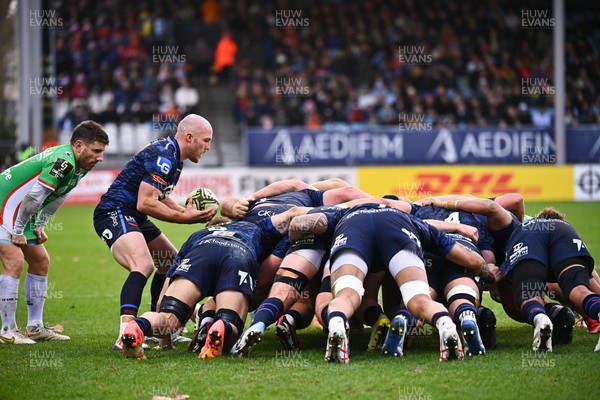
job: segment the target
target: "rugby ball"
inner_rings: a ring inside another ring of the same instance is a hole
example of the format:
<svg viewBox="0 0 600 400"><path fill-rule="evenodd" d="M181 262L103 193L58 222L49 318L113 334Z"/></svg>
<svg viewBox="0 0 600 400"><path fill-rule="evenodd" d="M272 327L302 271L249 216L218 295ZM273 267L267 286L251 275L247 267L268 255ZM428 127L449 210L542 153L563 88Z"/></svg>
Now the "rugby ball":
<svg viewBox="0 0 600 400"><path fill-rule="evenodd" d="M211 208L217 211L219 208L219 201L217 197L210 189L204 188L197 188L191 192L186 200L186 205L190 200L195 209L202 211Z"/></svg>

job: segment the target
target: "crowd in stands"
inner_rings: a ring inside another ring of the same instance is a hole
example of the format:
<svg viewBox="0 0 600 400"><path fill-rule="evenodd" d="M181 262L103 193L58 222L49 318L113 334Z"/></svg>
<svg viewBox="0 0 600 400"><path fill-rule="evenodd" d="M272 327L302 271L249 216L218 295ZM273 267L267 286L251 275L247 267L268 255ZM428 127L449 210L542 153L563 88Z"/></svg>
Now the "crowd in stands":
<svg viewBox="0 0 600 400"><path fill-rule="evenodd" d="M292 125L313 128L340 123L375 125L396 125L403 116L424 118L424 122L453 127L525 126L549 127L553 121L553 71L552 26L525 26L523 10L541 10L538 19L552 19L551 4L546 1L467 1L307 0L302 2L234 0L141 0L137 2L65 0L59 10L65 21L64 29L57 29L55 54L58 84L63 86L61 124L73 125L93 113L99 122L148 121L155 115L183 115L194 110L203 99L198 87L219 83L236 92L235 120L250 126ZM570 126L600 123L600 29L597 25L600 3L581 0L566 1L567 15L566 61L567 73L567 121ZM420 54L420 62L407 62L406 54Z"/></svg>

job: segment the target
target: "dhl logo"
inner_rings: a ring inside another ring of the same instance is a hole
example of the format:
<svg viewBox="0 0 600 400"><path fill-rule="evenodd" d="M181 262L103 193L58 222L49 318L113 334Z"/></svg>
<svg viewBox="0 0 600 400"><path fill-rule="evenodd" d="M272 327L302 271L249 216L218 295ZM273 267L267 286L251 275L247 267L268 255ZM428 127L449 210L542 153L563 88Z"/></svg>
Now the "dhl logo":
<svg viewBox="0 0 600 400"><path fill-rule="evenodd" d="M434 173L416 173L410 185L400 185L395 189L396 194L405 196L411 198L416 198L440 195L452 193L459 194L471 194L477 196L496 196L508 193L515 192L524 191L524 189L514 182L514 173L496 173L492 172L480 173L465 173L457 174L436 172Z"/></svg>

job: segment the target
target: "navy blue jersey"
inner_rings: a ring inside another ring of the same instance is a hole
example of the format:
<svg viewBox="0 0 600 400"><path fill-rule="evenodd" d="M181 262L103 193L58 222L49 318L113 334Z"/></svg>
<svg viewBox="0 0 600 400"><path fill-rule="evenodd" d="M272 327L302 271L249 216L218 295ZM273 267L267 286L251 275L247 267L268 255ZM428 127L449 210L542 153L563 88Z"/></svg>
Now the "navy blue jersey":
<svg viewBox="0 0 600 400"><path fill-rule="evenodd" d="M570 258L580 257L586 260L588 269L592 271L594 267L594 261L585 244L574 228L565 221L554 219L542 219L534 218L516 227L508 239L506 249L506 259L501 266L501 271L504 276L508 275L517 264L524 260L536 260L553 270L561 262Z"/></svg>
<svg viewBox="0 0 600 400"><path fill-rule="evenodd" d="M193 233L182 246L174 262L175 266L181 259L185 258L188 252L193 248L205 241L214 238L222 238L235 241L248 248L253 258L260 261L270 254L274 248L281 239L283 235L274 227L270 218L266 218L256 223L251 223L243 221L235 222L230 224L215 226L203 229Z"/></svg>
<svg viewBox="0 0 600 400"><path fill-rule="evenodd" d="M325 215L327 219L327 228L325 232L321 234L305 234L302 239L295 242L290 249L291 252L302 249L311 249L326 250L326 256L323 258L328 258L328 254L330 249L336 225L345 214L349 212L350 209L346 208L341 208L334 206L322 206L311 209L307 214L312 214L321 213Z"/></svg>
<svg viewBox="0 0 600 400"><path fill-rule="evenodd" d="M483 290L483 283L480 278L476 276L473 272L431 252L426 252L424 258L429 286L435 290L440 297L440 301L443 296L444 290L449 283L457 279L467 277L473 279L476 283L481 294ZM455 240L457 244L461 245L469 250L477 253L481 255L480 250L470 239L459 234L452 233L445 234Z"/></svg>
<svg viewBox="0 0 600 400"><path fill-rule="evenodd" d="M332 258L340 249L350 249L357 252L369 266L369 270L373 272L387 268L392 258L400 251L405 249L415 253L422 257L424 249L444 256L455 246L455 241L442 232L418 219L397 209L375 204L364 204L352 208L339 222L334 233L334 240L331 250Z"/></svg>
<svg viewBox="0 0 600 400"><path fill-rule="evenodd" d="M460 223L477 228L479 235L479 239L477 245L481 250L485 250L494 251L493 239L486 225L488 219L482 220L479 215L463 211L454 211L432 206L422 206L414 205L411 208L411 214L418 218L423 220L428 219Z"/></svg>
<svg viewBox="0 0 600 400"><path fill-rule="evenodd" d="M324 191L317 191L309 189L305 189L303 190L286 193L270 197L260 199L250 203L250 210L259 205L264 204L281 204L293 206L312 207L323 206L323 197Z"/></svg>
<svg viewBox="0 0 600 400"><path fill-rule="evenodd" d="M323 195L324 191L317 191L309 189L286 193L270 197L260 199L251 203L248 211L242 220L254 223L268 217L282 213L295 206L310 207L314 207L321 206L323 202ZM289 239L285 236L273 251L273 255L283 259L290 248L290 244Z"/></svg>
<svg viewBox="0 0 600 400"><path fill-rule="evenodd" d="M180 159L180 149L173 136L153 141L137 153L125 166L100 200L98 207L104 209L129 208L135 210L137 203L139 189L141 182L145 182L160 190L159 200L163 200L168 197L177 183L184 163Z"/></svg>
<svg viewBox="0 0 600 400"><path fill-rule="evenodd" d="M510 224L503 228L498 230L491 230L490 232L494 240L494 253L496 260L496 265L500 265L504 263L509 239L514 231L521 226L521 222L515 217L511 220Z"/></svg>

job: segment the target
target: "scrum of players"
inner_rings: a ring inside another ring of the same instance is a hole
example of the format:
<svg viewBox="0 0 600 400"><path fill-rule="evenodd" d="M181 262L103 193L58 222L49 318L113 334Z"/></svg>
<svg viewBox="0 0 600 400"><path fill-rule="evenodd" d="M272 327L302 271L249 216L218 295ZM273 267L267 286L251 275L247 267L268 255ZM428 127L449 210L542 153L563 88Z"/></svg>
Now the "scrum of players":
<svg viewBox="0 0 600 400"><path fill-rule="evenodd" d="M158 311L146 313L129 323L121 336L126 357L145 358L142 346L145 337L168 336L180 330L191 317L196 323L194 338L188 349L199 353L198 358L214 358L228 353L235 357L249 357L271 325L285 350L300 350L301 344L296 331L308 327L315 318L326 334L325 361L349 364L351 326L372 327L367 350L380 352L383 356L404 356L410 338L435 326L440 338L439 361L462 360L465 355L482 356L488 349L497 347L495 314L481 302L486 289L511 318L533 326L533 351L552 351L552 345L571 343L575 317L572 307L586 319L590 333L597 333L600 314L600 281L594 270L594 261L580 236L558 211L548 207L533 218L525 216L523 197L515 193L487 200L465 195L438 196L413 202L393 195L377 198L336 178L311 184L293 179L276 182L245 198L231 198L221 202L221 215L188 238L167 274L167 288ZM255 310L249 327L243 330L249 310ZM600 351L600 340L594 350Z"/></svg>
<svg viewBox="0 0 600 400"><path fill-rule="evenodd" d="M188 204L182 207L169 198L186 159L196 162L210 147L212 128L206 119L194 114L183 119L175 136L150 143L123 170L96 209L93 222L100 238L109 246L116 261L130 272L121 292L120 334L113 348L132 358L145 359L144 349L151 338L160 338L160 347L168 347L190 318L196 322L194 337L188 348L203 358L215 358L225 353L247 358L262 340L266 329L275 324L275 333L287 351L302 348L296 331L308 327L315 318L326 334L325 361L349 363L351 327L372 327L367 350L394 357L404 356L410 338L432 325L440 337L440 361L463 359L465 355L480 356L497 346L495 314L481 302L486 289L512 319L533 326L533 351L552 351L553 345L571 343L575 317L571 308L581 314L591 333L600 332L600 279L594 269L594 261L580 236L558 211L548 207L533 218L525 216L523 197L514 193L487 200L465 195L448 195L412 201L394 196L376 198L336 178L310 184L294 179L276 182L244 198L226 199L221 205L221 216L213 218L214 210L198 211ZM100 136L66 145L64 159L40 158L4 171L24 171L29 164L56 181L54 186L42 181L20 195L27 200L11 220L21 225L2 224L6 234L0 238L0 253L4 270L0 276L1 344L34 344L36 340L66 340L70 337L50 331L42 322L44 290L28 291L29 318L26 336L17 329L14 316L19 280L24 258L31 262L27 280L42 280L46 288L47 264L34 258L49 259L43 247L45 214L52 215L78 180L100 160L108 138L99 126L87 122ZM175 223L208 222L205 228L193 233L178 252L147 216ZM155 266L160 268L152 280L152 310L138 316L141 293ZM52 193L72 173L79 174L59 196ZM20 234L29 219L36 223L28 236ZM249 310L255 310L249 328L243 330ZM39 222L34 214L42 209Z"/></svg>

